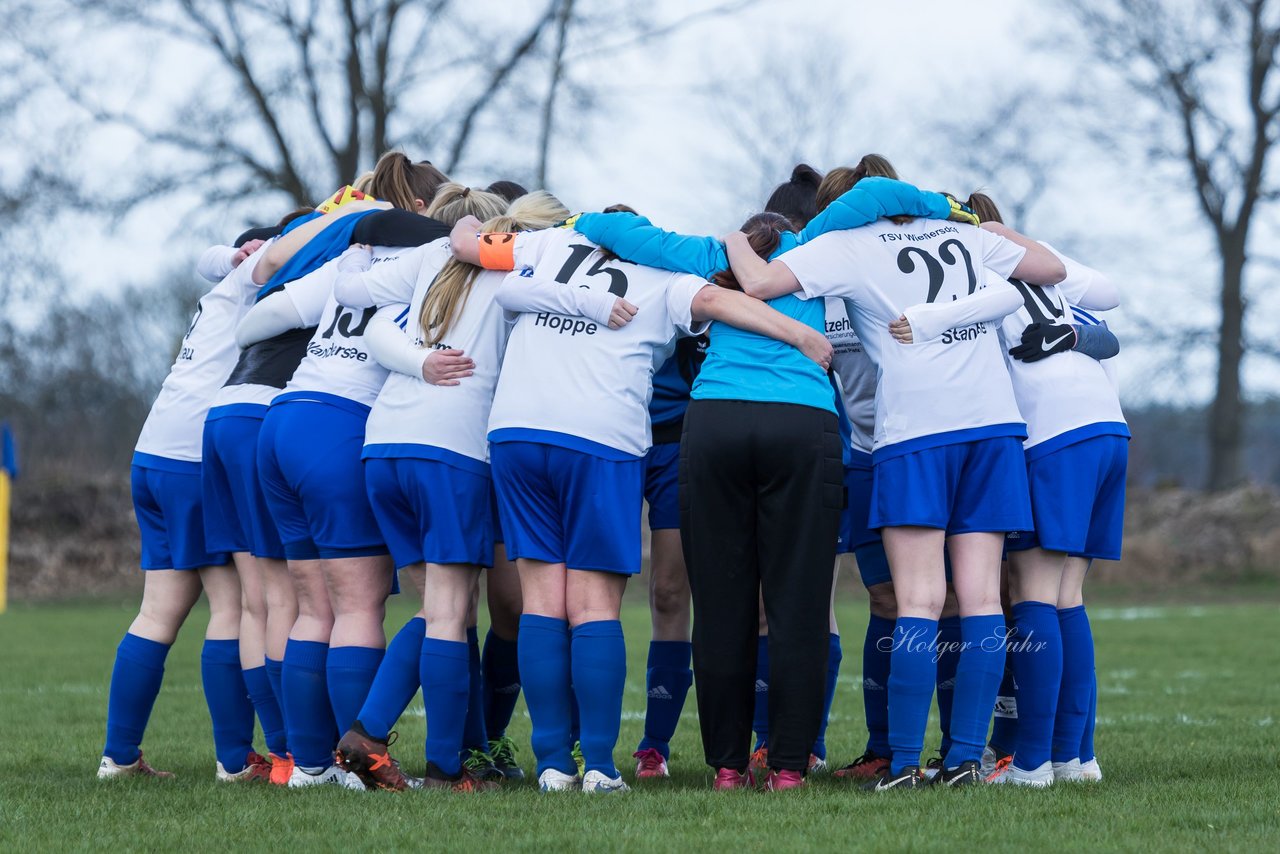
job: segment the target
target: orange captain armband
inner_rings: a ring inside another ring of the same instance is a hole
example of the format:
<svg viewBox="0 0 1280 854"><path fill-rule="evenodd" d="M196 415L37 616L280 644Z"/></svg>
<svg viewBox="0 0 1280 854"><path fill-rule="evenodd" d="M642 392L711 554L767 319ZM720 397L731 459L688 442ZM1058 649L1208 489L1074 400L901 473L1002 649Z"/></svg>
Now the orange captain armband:
<svg viewBox="0 0 1280 854"><path fill-rule="evenodd" d="M359 200L374 200L371 196L347 184L341 188L333 195L317 206L316 210L323 214L328 214L347 202Z"/></svg>
<svg viewBox="0 0 1280 854"><path fill-rule="evenodd" d="M481 233L478 242L480 267L490 270L510 271L514 269L514 244L516 233Z"/></svg>

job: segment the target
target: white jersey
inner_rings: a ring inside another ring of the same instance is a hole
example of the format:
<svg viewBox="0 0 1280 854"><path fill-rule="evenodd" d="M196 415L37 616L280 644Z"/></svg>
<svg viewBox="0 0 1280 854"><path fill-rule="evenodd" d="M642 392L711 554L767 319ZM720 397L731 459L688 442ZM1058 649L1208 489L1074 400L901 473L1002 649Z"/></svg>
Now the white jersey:
<svg viewBox="0 0 1280 854"><path fill-rule="evenodd" d="M878 367L874 448L876 458L950 443L1005 435L1026 436L994 324L978 323L949 330L934 341L902 346L891 337L887 326L913 304L958 298L985 287L992 274L1007 278L1023 257L1024 249L1008 240L970 225L918 218L901 226L885 219L861 228L827 233L780 256L799 281L806 297L843 297L854 303L853 324L870 358Z"/></svg>
<svg viewBox="0 0 1280 854"><path fill-rule="evenodd" d="M466 302L443 341L435 349L458 349L475 362L474 374L461 380L458 386L439 386L428 383L421 377L392 371L376 400L366 425L364 457L441 457L429 449L441 449L481 463L488 463L488 422L510 326L494 296L506 273L483 270L473 281ZM438 274L452 257L447 238L406 252L397 261L374 265L361 278L380 311L394 310L394 319L419 348L424 347L420 318L422 305Z"/></svg>
<svg viewBox="0 0 1280 854"><path fill-rule="evenodd" d="M838 377L845 413L851 427L851 441L853 450L868 455L872 452L875 414L876 367L868 355L854 327L852 317L854 308L841 299L827 299L825 327L827 337L833 347L832 369Z"/></svg>
<svg viewBox="0 0 1280 854"><path fill-rule="evenodd" d="M265 245L234 269L199 300L195 313L182 341L180 351L144 424L135 448L136 452L169 459L197 463L202 460L202 424L239 355L234 335L237 324L252 305L259 286L252 281L251 272L265 249Z"/></svg>
<svg viewBox="0 0 1280 854"><path fill-rule="evenodd" d="M514 267L567 288L581 288L623 296L639 309L632 322L617 330L584 319L544 311L521 313L513 327L489 422L490 439L529 437L525 434L495 435L503 431L539 431L544 440L570 447L634 457L644 456L651 445L650 403L653 373L672 353L677 334L699 334L706 328L692 319L692 299L707 283L701 277L664 271L616 260L607 260L597 246L572 230L558 228L520 234L514 241Z"/></svg>
<svg viewBox="0 0 1280 854"><path fill-rule="evenodd" d="M1094 427L1094 433L1129 435L1118 397L1101 362L1075 351L1068 351L1033 362L1020 361L1005 354L1019 408L1027 423L1028 435L1025 446L1028 450L1047 441L1085 427ZM1025 329L1033 323L1060 325L1063 337L1072 335L1071 325L1076 322L1066 294L1079 301L1089 302L1088 282L1099 273L1060 255L1067 267L1068 277L1059 286L1035 286L1015 280L1010 283L1022 294L1023 305L1000 321L1000 331L1006 350L1019 344Z"/></svg>
<svg viewBox="0 0 1280 854"><path fill-rule="evenodd" d="M246 382L224 385L218 392L214 404L215 409L226 406L245 405L265 409L287 384L287 379L300 365L299 355L291 345L284 345L280 351L270 350L261 354L262 361L255 364L248 372L250 376L274 376L273 383ZM331 261L305 275L284 284L282 288L303 322L297 333L305 334L304 330L319 323L336 275L336 262ZM250 309L261 286L253 285Z"/></svg>
<svg viewBox="0 0 1280 854"><path fill-rule="evenodd" d="M327 271L327 284L320 288L320 282L305 283L305 278L295 281L293 290L286 284L286 289L307 326L317 323L316 330L307 346L306 355L281 393L303 400L306 392L337 396L368 407L373 405L388 375L387 369L377 362L369 352L363 335L377 308L356 310L340 305L333 294L333 282L337 274L337 258L325 264L321 269ZM372 247L373 269L380 264L390 263L411 250L404 247ZM317 317L313 312L322 290L328 290Z"/></svg>

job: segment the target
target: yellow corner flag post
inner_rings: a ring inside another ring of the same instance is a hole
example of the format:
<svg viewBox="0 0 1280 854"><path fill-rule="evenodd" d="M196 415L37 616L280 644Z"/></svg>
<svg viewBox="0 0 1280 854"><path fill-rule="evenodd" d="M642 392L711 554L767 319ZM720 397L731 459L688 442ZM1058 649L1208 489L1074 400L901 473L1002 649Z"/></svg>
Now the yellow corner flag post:
<svg viewBox="0 0 1280 854"><path fill-rule="evenodd" d="M0 426L0 503L0 615L7 609L7 594L11 482L17 475L16 453L11 431L7 423Z"/></svg>

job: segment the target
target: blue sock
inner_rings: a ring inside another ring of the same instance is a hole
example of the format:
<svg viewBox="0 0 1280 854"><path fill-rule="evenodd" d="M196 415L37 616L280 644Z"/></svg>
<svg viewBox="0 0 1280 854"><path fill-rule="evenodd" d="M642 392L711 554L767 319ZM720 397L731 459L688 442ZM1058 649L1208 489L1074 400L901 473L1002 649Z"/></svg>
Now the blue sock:
<svg viewBox="0 0 1280 854"><path fill-rule="evenodd" d="M693 679L691 665L692 643L677 641L651 641L648 653L646 676L647 701L643 736L637 750L656 749L666 758L670 758L669 743L675 732Z"/></svg>
<svg viewBox="0 0 1280 854"><path fill-rule="evenodd" d="M1009 649L1019 688L1018 701L1019 723L1014 762L1021 770L1034 770L1044 763L1050 761L1055 721L1063 670L1063 647L1056 605L1052 603L1028 601L1013 605L1012 612L1018 628L1019 643Z"/></svg>
<svg viewBox="0 0 1280 854"><path fill-rule="evenodd" d="M283 698L288 744L298 766L310 768L326 768L334 763L332 754L339 738L327 687L326 669L329 647L326 643L290 639L287 643L282 671Z"/></svg>
<svg viewBox="0 0 1280 854"><path fill-rule="evenodd" d="M863 687L864 711L868 733L866 750L880 757L888 757L890 753L888 742L888 683L890 672L891 645L895 622L875 615L870 615L863 648Z"/></svg>
<svg viewBox="0 0 1280 854"><path fill-rule="evenodd" d="M959 662L961 642L961 623L959 615L939 619L938 640L939 644L936 683L936 700L939 713L939 723L941 734L940 755L945 757L950 750L951 742L951 717L954 695L956 670Z"/></svg>
<svg viewBox="0 0 1280 854"><path fill-rule="evenodd" d="M767 746L769 725L768 704L769 660L768 635L758 635L758 642L755 687L755 699L753 717L753 729L757 735L755 749Z"/></svg>
<svg viewBox="0 0 1280 854"><path fill-rule="evenodd" d="M625 641L620 620L589 622L573 627L571 634L571 657L572 681L580 715L580 740L586 771L597 770L614 779L620 775L613 761L613 752L619 736L626 671Z"/></svg>
<svg viewBox="0 0 1280 854"><path fill-rule="evenodd" d="M240 663L238 639L222 640L205 639L201 655L201 671L203 688L212 723L216 758L227 772L236 773L245 767L248 754L253 748L252 742L254 731L254 705L250 699Z"/></svg>
<svg viewBox="0 0 1280 854"><path fill-rule="evenodd" d="M944 758L945 768L955 768L965 761L980 761L985 744L996 697L1005 665L1005 620L1003 614L961 617L961 639L963 646L957 667L955 691L951 715L951 746Z"/></svg>
<svg viewBox="0 0 1280 854"><path fill-rule="evenodd" d="M344 646L330 648L327 663L328 692L339 733L344 733L351 728L365 702L385 654L384 649L353 646Z"/></svg>
<svg viewBox="0 0 1280 854"><path fill-rule="evenodd" d="M908 766L918 766L936 678L935 643L938 627L937 621L921 618L900 616L895 624L888 682L888 739L891 755L891 771L898 775Z"/></svg>
<svg viewBox="0 0 1280 854"><path fill-rule="evenodd" d="M424 637L420 644L419 678L422 686L427 730L425 754L427 760L434 763L446 776L455 777L461 772L461 751L467 714L470 676L467 643Z"/></svg>
<svg viewBox="0 0 1280 854"><path fill-rule="evenodd" d="M518 662L517 641L502 639L490 629L486 636L482 653L482 679L484 695L485 727L490 739L498 739L504 737L514 711L521 689L520 675Z"/></svg>
<svg viewBox="0 0 1280 854"><path fill-rule="evenodd" d="M265 666L242 670L245 685L263 731L267 751L283 757L288 752L282 713Z"/></svg>
<svg viewBox="0 0 1280 854"><path fill-rule="evenodd" d="M989 744L995 749L1006 754L1012 754L1017 740L1018 719L1017 710L1017 685L1012 660L1006 655L1006 663L996 700ZM1015 644L1017 640L1016 625L1007 625L1006 644Z"/></svg>
<svg viewBox="0 0 1280 854"><path fill-rule="evenodd" d="M1089 709L1089 713L1082 737L1079 755L1082 763L1087 763L1095 758L1094 737L1094 732L1096 720L1096 707L1097 695L1096 672L1093 679L1093 687Z"/></svg>
<svg viewBox="0 0 1280 854"><path fill-rule="evenodd" d="M140 757L139 747L163 679L164 665L170 646L127 633L118 646L109 692L106 738L103 754L122 766L132 764Z"/></svg>
<svg viewBox="0 0 1280 854"><path fill-rule="evenodd" d="M1079 756L1086 723L1091 715L1094 665L1094 649L1089 621L1083 605L1057 611L1062 644L1062 677L1053 731L1052 762L1067 762Z"/></svg>
<svg viewBox="0 0 1280 854"><path fill-rule="evenodd" d="M572 725L575 703L571 677L569 628L565 620L538 615L525 614L521 616L518 650L522 686L532 725L531 742L537 763L537 775L550 768L567 774L576 774L576 765L572 757Z"/></svg>
<svg viewBox="0 0 1280 854"><path fill-rule="evenodd" d="M283 660L274 660L268 657L265 660L265 670L270 683L271 690L278 703L286 733L285 741L287 745L287 718L285 714L285 707L282 676ZM276 754L282 756L285 754Z"/></svg>
<svg viewBox="0 0 1280 854"><path fill-rule="evenodd" d="M407 622L391 640L357 717L367 734L379 740L387 740L392 729L419 689L419 662L426 626L424 618L416 617Z"/></svg>
<svg viewBox="0 0 1280 854"><path fill-rule="evenodd" d="M823 716L817 738L811 752L816 756L825 760L827 754L825 742L825 736L836 689L840 667L842 660L842 650L840 636L830 632L829 641L828 666Z"/></svg>
<svg viewBox="0 0 1280 854"><path fill-rule="evenodd" d="M466 710L466 719L463 743L463 748L468 751L475 749L488 753L488 738L485 723L485 712L481 657L477 627L470 627L467 631L469 678L469 692Z"/></svg>

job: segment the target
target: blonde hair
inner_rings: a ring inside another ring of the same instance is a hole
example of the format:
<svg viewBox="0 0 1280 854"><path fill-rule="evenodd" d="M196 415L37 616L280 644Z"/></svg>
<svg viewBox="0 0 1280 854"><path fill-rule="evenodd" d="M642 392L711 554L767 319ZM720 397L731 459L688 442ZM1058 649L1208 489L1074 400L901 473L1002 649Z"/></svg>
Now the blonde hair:
<svg viewBox="0 0 1280 854"><path fill-rule="evenodd" d="M440 186L425 212L427 216L452 226L464 217L470 215L482 220L486 220L502 214L507 210L508 204L506 200L496 194L451 182Z"/></svg>
<svg viewBox="0 0 1280 854"><path fill-rule="evenodd" d="M354 189L367 194L371 194L371 189L375 173L371 170L365 172L355 179L351 185Z"/></svg>
<svg viewBox="0 0 1280 854"><path fill-rule="evenodd" d="M440 343L450 330L465 306L480 268L451 257L432 283L424 299L419 316L419 322L425 347L433 347ZM548 192L539 190L517 198L506 209L487 218L481 228L482 233L500 233L544 229L558 224L569 218L569 212L559 200ZM458 185L447 185L441 188L437 201L445 198L447 189ZM493 195L472 190L466 198ZM428 213L441 220L440 213ZM465 214L455 217L454 223ZM442 206L446 206L452 202L444 202Z"/></svg>

